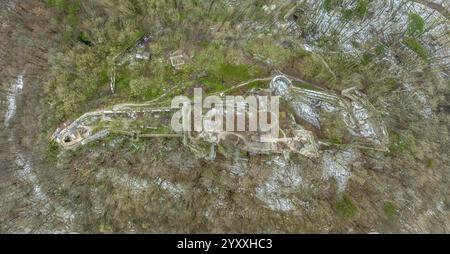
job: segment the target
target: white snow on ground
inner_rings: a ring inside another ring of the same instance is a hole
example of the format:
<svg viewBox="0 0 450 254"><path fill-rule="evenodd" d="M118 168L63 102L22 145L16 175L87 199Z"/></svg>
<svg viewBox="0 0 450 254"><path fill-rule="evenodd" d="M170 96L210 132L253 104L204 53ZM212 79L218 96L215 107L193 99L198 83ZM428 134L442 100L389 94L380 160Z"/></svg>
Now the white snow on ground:
<svg viewBox="0 0 450 254"><path fill-rule="evenodd" d="M16 172L15 170L16 177L32 186L32 195L31 202L38 204L35 208L40 210L39 213L45 215L49 215L53 212L52 209L53 208L56 216L62 220L65 227L65 231L69 232L74 219L75 215L72 211L58 205L54 206L48 196L43 189L35 172L30 162L25 157L22 153L19 152L16 157L16 164L19 168ZM58 230L51 230L43 228L38 231L44 233L65 233Z"/></svg>
<svg viewBox="0 0 450 254"><path fill-rule="evenodd" d="M421 116L425 118L429 118L433 116L433 110L429 101L429 99L427 95L422 91L413 87L413 85L409 83L404 83L403 86L405 90L406 91L416 100L417 104L421 106L421 108L417 113L421 115Z"/></svg>
<svg viewBox="0 0 450 254"><path fill-rule="evenodd" d="M298 165L287 163L282 157L276 156L267 164L273 166L273 171L265 183L256 188L256 196L262 201L272 210L287 212L296 208L292 200L286 197L302 185L301 169Z"/></svg>
<svg viewBox="0 0 450 254"><path fill-rule="evenodd" d="M49 215L53 212L52 207L56 211L55 215L62 220L66 230L68 232L74 217L74 214L70 211L62 207L58 206L57 207L53 206L50 199L43 189L35 172L28 158L20 150L12 149L17 151L15 158L15 163L18 168L14 173L17 178L27 184L32 188L30 201L34 204L37 214ZM7 99L7 111L5 117L4 125L8 127L12 119L16 113L17 105L16 101L22 92L24 85L24 76L22 74L17 76L17 77L12 84ZM56 230L51 230L43 228L38 228L39 232L44 233L57 233L62 231ZM9 140L13 146L17 143L14 139L14 129L10 130ZM32 232L33 229L25 227L24 232Z"/></svg>
<svg viewBox="0 0 450 254"><path fill-rule="evenodd" d="M351 103L354 114L354 115L360 127L359 134L363 137L379 143L380 141L378 136L375 130L370 121L370 117L368 111L360 102L354 101Z"/></svg>
<svg viewBox="0 0 450 254"><path fill-rule="evenodd" d="M445 43L447 37L443 36L449 28L448 22L445 22L445 18L438 12L422 4L397 0L372 2L369 12L373 12L373 18L367 17L360 19L350 20L346 21L342 16L340 9L328 12L321 6L317 5L318 1L314 0L309 0L305 2L309 7L319 11L310 12L314 15L307 17L309 24L314 26L316 32L307 34L306 43L313 44L323 37L332 36L336 28L339 33L339 38L338 45L343 52L354 54L358 54L362 53L355 45L369 41L378 40L378 38L388 38L394 34L403 34L406 30L408 26L408 18L410 13L416 13L426 20L426 31L420 38L421 42L431 41L433 43L422 43L430 54L430 57L435 59L435 65L445 66L449 64L450 58L442 56L450 55L448 47L442 47ZM301 30L292 20L287 19L285 24L279 27L289 27L290 30L297 33ZM346 0L343 5L347 9L355 8L357 1ZM393 60L394 58L387 51L386 59ZM403 48L413 54L404 44ZM309 51L310 47L305 44L305 49ZM442 1L444 8L447 1ZM313 48L314 52L321 50ZM337 27L333 24L339 24Z"/></svg>
<svg viewBox="0 0 450 254"><path fill-rule="evenodd" d="M437 215L441 214L445 215L449 213L450 212L445 209L445 205L444 201L437 201L435 207L429 208L425 213L425 215L429 217L432 216L439 216Z"/></svg>
<svg viewBox="0 0 450 254"><path fill-rule="evenodd" d="M184 192L185 192L183 188L178 184L176 184L160 178L157 178L155 181L162 189L166 191L172 196L175 198L177 198L181 197Z"/></svg>
<svg viewBox="0 0 450 254"><path fill-rule="evenodd" d="M425 118L429 118L433 115L433 111L430 105L429 106L428 98L423 91L419 91L415 93L417 99L423 107L419 112L419 114Z"/></svg>
<svg viewBox="0 0 450 254"><path fill-rule="evenodd" d="M293 106L297 116L301 117L304 120L316 127L316 128L320 128L320 118L318 110L307 103L303 102L303 101L298 100L292 102L292 106Z"/></svg>
<svg viewBox="0 0 450 254"><path fill-rule="evenodd" d="M323 155L323 178L326 179L332 178L336 179L338 190L338 192L342 192L346 189L348 180L351 174L350 169L351 165L357 160L358 156L357 151L350 149L346 150L340 151L325 151Z"/></svg>
<svg viewBox="0 0 450 254"><path fill-rule="evenodd" d="M29 162L25 159L23 155L19 153L16 158L16 163L17 165L20 169L16 172L17 177L29 183L33 186L33 193L34 195L40 203L47 203L48 201L47 195L43 192L41 186L38 181L36 174L34 173L32 168ZM48 205L44 205L44 210L48 210Z"/></svg>
<svg viewBox="0 0 450 254"><path fill-rule="evenodd" d="M97 180L102 181L104 180L109 181L114 185L112 186L119 188L123 188L131 190L134 194L138 194L143 192L150 187L155 184L165 191L166 191L173 197L178 198L182 196L185 191L181 185L173 183L160 177L156 177L155 181L150 181L146 179L135 177L128 174L123 174L117 173L117 171L113 169L109 170L105 169L101 169L96 175Z"/></svg>
<svg viewBox="0 0 450 254"><path fill-rule="evenodd" d="M127 174L124 174L119 180L121 186L126 186L126 187L131 189L134 191L142 191L146 189L150 186L149 182L145 179L141 179L134 177L132 177Z"/></svg>
<svg viewBox="0 0 450 254"><path fill-rule="evenodd" d="M229 168L231 173L240 176L244 176L247 172L248 165L247 161L241 159L241 160L234 161L233 164L231 164Z"/></svg>
<svg viewBox="0 0 450 254"><path fill-rule="evenodd" d="M150 183L147 179L143 179L131 176L128 174L121 174L116 171L117 170L111 169L112 170L101 169L96 175L97 180L101 180L99 181L106 180L111 181L111 182L115 187L124 188L130 189L132 192L137 193L141 192L150 187Z"/></svg>
<svg viewBox="0 0 450 254"><path fill-rule="evenodd" d="M12 83L9 93L7 97L7 110L4 123L5 127L8 127L11 119L15 116L16 112L17 105L16 104L16 99L17 97L22 91L24 83L23 80L23 75L19 75L16 80Z"/></svg>

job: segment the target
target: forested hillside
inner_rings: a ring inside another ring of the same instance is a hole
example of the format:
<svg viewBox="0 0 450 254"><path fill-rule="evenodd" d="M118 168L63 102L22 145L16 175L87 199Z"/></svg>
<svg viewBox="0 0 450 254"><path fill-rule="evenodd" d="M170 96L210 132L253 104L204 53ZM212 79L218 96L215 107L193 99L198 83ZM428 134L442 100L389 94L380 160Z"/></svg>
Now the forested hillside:
<svg viewBox="0 0 450 254"><path fill-rule="evenodd" d="M0 2L0 118L2 126L0 133L0 232L81 232L218 233L428 233L450 233L450 158L449 154L450 64L449 4L445 1L369 0L323 0L319 1L267 0L260 1L204 0L62 0L24 1L9 0ZM298 87L340 95L348 88L357 88L382 121L389 138L386 150L366 149L351 144L352 139L342 133L339 119L332 115L324 115L313 135L327 145L315 160L298 154L257 154L238 152L237 156L227 147L218 148L217 160L200 159L181 139L139 139L121 135L111 135L75 149L65 150L51 138L56 129L75 120L86 112L106 109L122 103L140 103L164 97L167 101L177 95L192 96L194 87L201 87L206 94L221 94L248 80L259 80L237 90L242 93L268 88L270 77L281 74L296 78Z"/></svg>

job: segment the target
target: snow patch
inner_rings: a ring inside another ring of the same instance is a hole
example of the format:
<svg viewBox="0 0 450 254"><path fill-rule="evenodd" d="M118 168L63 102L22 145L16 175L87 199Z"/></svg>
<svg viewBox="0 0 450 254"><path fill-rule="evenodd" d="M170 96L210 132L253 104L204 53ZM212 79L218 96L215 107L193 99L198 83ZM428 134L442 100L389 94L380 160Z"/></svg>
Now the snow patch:
<svg viewBox="0 0 450 254"><path fill-rule="evenodd" d="M8 127L11 120L15 115L17 106L16 103L16 99L17 97L22 91L24 83L23 80L23 75L19 75L15 81L13 82L11 86L9 95L7 97L7 104L8 102L7 110L4 123L5 127Z"/></svg>
<svg viewBox="0 0 450 254"><path fill-rule="evenodd" d="M420 108L417 113L423 117L425 118L429 118L433 116L433 110L431 106L429 101L429 97L422 91L415 88L412 84L408 83L404 83L403 86L407 92L411 94L415 99L417 102L417 104L421 106L421 110Z"/></svg>
<svg viewBox="0 0 450 254"><path fill-rule="evenodd" d="M356 101L352 101L352 108L356 119L360 128L359 134L363 137L379 143L378 138L378 136L375 130L370 121L370 117L368 112L366 108L364 108L362 104Z"/></svg>
<svg viewBox="0 0 450 254"><path fill-rule="evenodd" d="M262 201L271 209L273 210L286 212L295 209L294 202L287 196L293 193L297 188L301 187L302 183L301 170L299 166L286 161L281 157L277 156L267 163L273 167L273 171L265 183L256 188L256 196Z"/></svg>
<svg viewBox="0 0 450 254"><path fill-rule="evenodd" d="M16 158L16 164L20 169L16 172L16 176L25 181L29 183L33 186L33 193L36 198L42 203L47 203L48 199L47 195L44 193L38 181L38 179L36 175L33 171L33 169L30 163L25 159L23 155L19 153ZM46 204L45 209L46 211L48 208Z"/></svg>
<svg viewBox="0 0 450 254"><path fill-rule="evenodd" d="M320 128L320 118L319 114L318 109L308 104L301 101L296 101L291 103L294 108L296 115L300 117L307 122L311 124L317 128Z"/></svg>
<svg viewBox="0 0 450 254"><path fill-rule="evenodd" d="M118 174L113 172L113 171L102 170L98 172L96 176L97 180L106 180L106 179L110 180L113 184L113 185L118 187L130 189L132 192L137 193L143 191L149 187L150 187L150 183L146 179L142 179L131 176L128 174Z"/></svg>
<svg viewBox="0 0 450 254"><path fill-rule="evenodd" d="M350 169L351 165L356 161L358 157L358 153L351 149L341 151L325 151L323 157L323 179L335 178L337 182L338 192L342 192L346 189L348 180L351 174Z"/></svg>
<svg viewBox="0 0 450 254"><path fill-rule="evenodd" d="M183 188L178 184L173 183L169 181L161 179L162 178L157 178L156 181L157 184L164 190L168 192L169 192L169 194L175 198L177 198L181 197L184 192L185 192Z"/></svg>

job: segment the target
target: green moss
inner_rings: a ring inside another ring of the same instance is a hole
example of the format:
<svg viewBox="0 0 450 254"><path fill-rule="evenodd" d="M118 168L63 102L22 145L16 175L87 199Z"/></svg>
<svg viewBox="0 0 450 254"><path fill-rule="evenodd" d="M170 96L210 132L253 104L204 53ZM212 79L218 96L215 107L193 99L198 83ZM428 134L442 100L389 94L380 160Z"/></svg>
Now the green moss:
<svg viewBox="0 0 450 254"><path fill-rule="evenodd" d="M415 13L411 13L410 15L409 13L408 20L407 35L414 37L420 36L424 31L425 27L425 22L423 18L419 15Z"/></svg>
<svg viewBox="0 0 450 254"><path fill-rule="evenodd" d="M123 75L123 74L121 75L116 77L116 89L119 90L123 89L127 89L129 88L129 84L132 79L132 76L127 74Z"/></svg>
<svg viewBox="0 0 450 254"><path fill-rule="evenodd" d="M385 215L389 218L393 218L397 216L398 214L398 209L394 202L385 202L383 208Z"/></svg>
<svg viewBox="0 0 450 254"><path fill-rule="evenodd" d="M397 78L393 77L388 77L390 78L386 78L385 83L383 87L383 88L385 91L387 93L395 90L401 85Z"/></svg>
<svg viewBox="0 0 450 254"><path fill-rule="evenodd" d="M55 24L60 24L64 28L63 37L65 43L69 44L77 41L86 44L90 42L85 35L81 32L80 25L80 17L79 17L81 5L80 0L45 0L44 3L51 8L54 8L59 17L55 18Z"/></svg>
<svg viewBox="0 0 450 254"><path fill-rule="evenodd" d="M427 53L425 49L422 45L416 38L409 37L403 40L406 46L414 52L420 57L424 59L426 59L428 54Z"/></svg>
<svg viewBox="0 0 450 254"><path fill-rule="evenodd" d="M370 61L371 63L374 57L372 54L365 52L363 55L361 62L364 65L366 65L370 63Z"/></svg>
<svg viewBox="0 0 450 254"><path fill-rule="evenodd" d="M348 9L343 9L341 12L343 19L349 20L356 17L357 18L361 19L365 17L368 13L369 7L369 1L365 0L358 0L356 5L354 8Z"/></svg>
<svg viewBox="0 0 450 254"><path fill-rule="evenodd" d="M433 168L436 163L437 162L433 159L430 158L426 160L426 167L429 168Z"/></svg>
<svg viewBox="0 0 450 254"><path fill-rule="evenodd" d="M322 122L321 120L322 125L321 130L322 128L322 134L324 138L325 139L332 144L337 145L341 145L345 143L344 138L347 132L347 127L338 114L337 114L324 111L321 114Z"/></svg>
<svg viewBox="0 0 450 254"><path fill-rule="evenodd" d="M316 46L322 48L327 48L333 50L337 49L338 41L338 37L334 36L323 36L319 38L315 43Z"/></svg>
<svg viewBox="0 0 450 254"><path fill-rule="evenodd" d="M44 3L50 7L55 8L59 11L64 11L66 7L66 0L44 0Z"/></svg>
<svg viewBox="0 0 450 254"><path fill-rule="evenodd" d="M270 61L273 66L280 68L284 68L288 60L292 57L292 53L293 53L290 49L286 49L280 46L278 42L272 38L265 38L263 39L254 39L248 42L246 46L246 50L252 55L260 59L259 61L263 61L265 62Z"/></svg>
<svg viewBox="0 0 450 254"><path fill-rule="evenodd" d="M249 87L250 88L267 88L268 84L267 85L267 81L256 81L252 83L251 83Z"/></svg>
<svg viewBox="0 0 450 254"><path fill-rule="evenodd" d="M354 10L355 15L360 18L364 18L368 13L369 7L369 1L367 0L358 0L357 5Z"/></svg>
<svg viewBox="0 0 450 254"><path fill-rule="evenodd" d="M163 92L163 90L158 86L154 86L147 88L147 89L144 94L144 99L147 100L154 99L161 95Z"/></svg>
<svg viewBox="0 0 450 254"><path fill-rule="evenodd" d="M235 64L224 62L217 61L211 63L207 70L207 76L199 79L200 83L208 88L209 92L216 92L224 90L228 86L233 85L239 82L245 81L251 79L252 75L249 70L249 66L240 64Z"/></svg>
<svg viewBox="0 0 450 254"><path fill-rule="evenodd" d="M356 215L357 211L357 207L353 204L352 200L347 195L343 195L342 199L336 203L336 208L338 212L342 215L347 218L352 218Z"/></svg>
<svg viewBox="0 0 450 254"><path fill-rule="evenodd" d="M92 43L88 37L84 32L80 32L78 36L78 41L88 46L92 46Z"/></svg>
<svg viewBox="0 0 450 254"><path fill-rule="evenodd" d="M354 13L352 9L343 9L341 12L343 19L348 20L350 20L353 16Z"/></svg>
<svg viewBox="0 0 450 254"><path fill-rule="evenodd" d="M70 2L72 3L68 4L66 12L67 12L67 18L69 26L73 27L77 27L78 26L80 21L78 15L78 14L80 10L80 5L79 1L72 1Z"/></svg>
<svg viewBox="0 0 450 254"><path fill-rule="evenodd" d="M45 160L48 162L55 162L57 161L57 157L60 151L60 146L53 140L49 142L47 148L45 152Z"/></svg>
<svg viewBox="0 0 450 254"><path fill-rule="evenodd" d="M123 130L123 127L124 123L122 120L114 119L115 120L105 121L100 121L92 125L92 130L94 133L100 131L107 129L110 129L114 131L119 131Z"/></svg>
<svg viewBox="0 0 450 254"><path fill-rule="evenodd" d="M380 45L376 47L375 52L376 55L378 56L384 54L385 50L386 50L386 46L382 44L380 44Z"/></svg>
<svg viewBox="0 0 450 254"><path fill-rule="evenodd" d="M219 67L219 73L215 73L218 75L222 75L224 78L229 79L245 80L250 78L251 76L248 69L248 66L240 64L238 65L227 63L221 63Z"/></svg>
<svg viewBox="0 0 450 254"><path fill-rule="evenodd" d="M330 143L337 145L343 144L342 138L337 136L332 136L334 137L330 138Z"/></svg>
<svg viewBox="0 0 450 254"><path fill-rule="evenodd" d="M330 12L336 8L340 1L338 0L325 0L323 3L323 8L326 12Z"/></svg>
<svg viewBox="0 0 450 254"><path fill-rule="evenodd" d="M404 152L407 146L407 142L405 138L401 135L397 133L391 133L391 142L389 148L389 152L392 156L396 156Z"/></svg>
<svg viewBox="0 0 450 254"><path fill-rule="evenodd" d="M223 81L214 76L210 77L203 78L199 81L207 88L208 88L208 92L217 92L225 90L225 85L224 87Z"/></svg>
<svg viewBox="0 0 450 254"><path fill-rule="evenodd" d="M128 83L128 87L130 95L134 98L143 99L147 100L155 98L163 93L163 88L164 82L158 82L158 80L149 78L139 77L141 78L134 78L130 79ZM128 78L132 78L129 75Z"/></svg>
<svg viewBox="0 0 450 254"><path fill-rule="evenodd" d="M316 90L316 88L312 85L307 83L295 81L294 80L293 84L296 88L297 87L305 89Z"/></svg>

